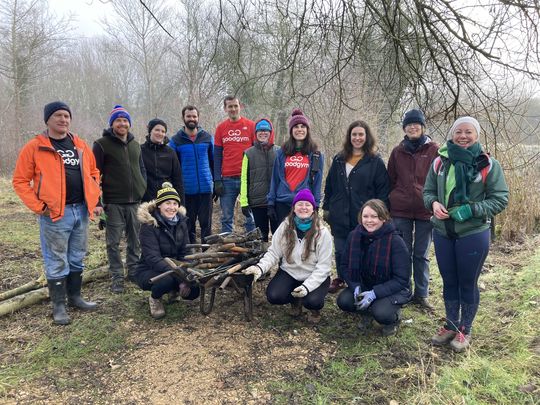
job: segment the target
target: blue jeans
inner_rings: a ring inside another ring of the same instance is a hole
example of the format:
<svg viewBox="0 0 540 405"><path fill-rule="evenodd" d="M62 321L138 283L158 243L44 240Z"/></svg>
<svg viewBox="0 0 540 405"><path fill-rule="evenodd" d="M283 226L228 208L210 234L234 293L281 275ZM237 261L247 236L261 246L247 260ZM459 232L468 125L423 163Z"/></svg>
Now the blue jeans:
<svg viewBox="0 0 540 405"><path fill-rule="evenodd" d="M393 221L396 227L402 234L403 238L411 256L412 272L414 280L414 295L417 297L427 298L429 294L429 250L432 238L432 225L429 220L423 220L394 217Z"/></svg>
<svg viewBox="0 0 540 405"><path fill-rule="evenodd" d="M221 222L222 226L222 232L232 232L233 230L234 209L237 198L240 192L240 185L241 183L240 178L226 177L222 178L224 189L223 195L220 198L220 204L222 212ZM252 214L248 217L245 217L245 230L248 232L256 228Z"/></svg>
<svg viewBox="0 0 540 405"><path fill-rule="evenodd" d="M46 278L50 281L67 277L70 272L82 272L84 267L83 260L87 250L87 244L88 212L86 204L81 203L77 204L70 204L65 206L64 216L59 220L54 222L47 216L39 216L40 234L40 240L45 269Z"/></svg>

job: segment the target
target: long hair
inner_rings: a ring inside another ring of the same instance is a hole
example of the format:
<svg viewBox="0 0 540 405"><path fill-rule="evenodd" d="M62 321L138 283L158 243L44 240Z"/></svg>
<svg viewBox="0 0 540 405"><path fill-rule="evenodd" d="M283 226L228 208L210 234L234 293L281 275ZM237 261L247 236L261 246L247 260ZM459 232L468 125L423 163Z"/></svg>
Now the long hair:
<svg viewBox="0 0 540 405"><path fill-rule="evenodd" d="M317 143L312 139L310 132L310 128L307 126L307 132L306 137L303 141L300 151L303 155L308 155L315 152L319 150ZM296 140L292 137L292 130L288 138L281 147L283 151L286 156L293 156L296 152Z"/></svg>
<svg viewBox="0 0 540 405"><path fill-rule="evenodd" d="M351 135L353 128L360 127L364 129L366 134L366 139L364 145L362 146L362 150L366 156L374 156L377 152L377 143L376 139L369 126L364 120L358 120L351 123L348 128L344 139L342 153L345 160L349 160L353 154L353 147L351 141Z"/></svg>
<svg viewBox="0 0 540 405"><path fill-rule="evenodd" d="M319 217L315 211L312 215L312 226L306 233L304 237L306 241L304 251L300 257L304 262L316 248L316 240L319 235L321 226ZM296 226L294 220L294 205L287 217L288 222L285 231L285 258L290 264L292 261L292 254L297 241Z"/></svg>

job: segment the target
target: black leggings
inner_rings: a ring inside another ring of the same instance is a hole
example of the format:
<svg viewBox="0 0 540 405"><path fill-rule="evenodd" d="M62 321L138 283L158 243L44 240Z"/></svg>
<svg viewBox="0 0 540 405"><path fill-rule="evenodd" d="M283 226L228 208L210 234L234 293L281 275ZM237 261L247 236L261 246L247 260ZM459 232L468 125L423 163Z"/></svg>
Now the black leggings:
<svg viewBox="0 0 540 405"><path fill-rule="evenodd" d="M302 284L302 282L295 279L280 268L274 277L270 282L265 293L270 304L277 305L282 305L292 303L295 298L290 294L294 289ZM327 295L330 282L329 276L319 287L312 291L302 298L302 304L306 309L313 310L319 310L323 308L325 296Z"/></svg>
<svg viewBox="0 0 540 405"><path fill-rule="evenodd" d="M162 273L153 271L152 271L145 271L137 274L137 283L142 290L151 291L152 298L157 299L161 298L163 295L173 291L179 292L179 281L173 275L169 275L161 279L155 283L150 283L150 279ZM191 289L189 296L183 299L189 300L193 300L199 296L200 290L198 286L194 284L190 285Z"/></svg>
<svg viewBox="0 0 540 405"><path fill-rule="evenodd" d="M371 313L373 317L379 324L386 325L393 324L400 319L401 305L392 303L396 300L392 296L374 300L365 312L358 310L354 304L354 296L350 288L345 288L340 294L337 299L337 305L342 310L348 312Z"/></svg>

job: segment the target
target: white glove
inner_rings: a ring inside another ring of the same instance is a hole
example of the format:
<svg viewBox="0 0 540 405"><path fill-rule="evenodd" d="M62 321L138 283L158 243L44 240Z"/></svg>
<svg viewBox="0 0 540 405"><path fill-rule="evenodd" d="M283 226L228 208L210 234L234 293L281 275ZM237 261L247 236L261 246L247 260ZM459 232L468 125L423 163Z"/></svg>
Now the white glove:
<svg viewBox="0 0 540 405"><path fill-rule="evenodd" d="M253 265L243 270L242 273L246 275L253 275L253 282L256 282L263 274L263 272L261 268L260 267L256 265Z"/></svg>
<svg viewBox="0 0 540 405"><path fill-rule="evenodd" d="M307 295L309 291L307 289L304 285L299 285L301 286L296 287L291 293L292 296L296 298L301 298L306 296Z"/></svg>

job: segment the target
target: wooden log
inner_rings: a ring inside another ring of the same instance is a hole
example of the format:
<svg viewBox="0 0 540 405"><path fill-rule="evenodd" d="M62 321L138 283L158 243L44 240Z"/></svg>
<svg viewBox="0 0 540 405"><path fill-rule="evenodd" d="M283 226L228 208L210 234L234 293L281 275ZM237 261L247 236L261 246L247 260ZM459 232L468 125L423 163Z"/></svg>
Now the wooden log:
<svg viewBox="0 0 540 405"><path fill-rule="evenodd" d="M42 301L49 297L48 288L44 287L45 288L39 288L13 297L4 301L0 302L0 317L14 312ZM85 284L95 280L109 276L108 266L104 266L99 268L88 270L83 273L83 284Z"/></svg>
<svg viewBox="0 0 540 405"><path fill-rule="evenodd" d="M229 257L233 257L237 255L237 253L231 252L204 252L202 253L198 253L185 256L185 259L189 260L193 260L209 258L218 258Z"/></svg>
<svg viewBox="0 0 540 405"><path fill-rule="evenodd" d="M7 291L0 293L0 302L21 294L34 290L44 287L47 283L43 274L36 280L31 281L23 285Z"/></svg>

